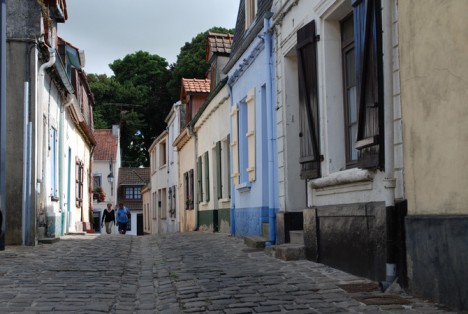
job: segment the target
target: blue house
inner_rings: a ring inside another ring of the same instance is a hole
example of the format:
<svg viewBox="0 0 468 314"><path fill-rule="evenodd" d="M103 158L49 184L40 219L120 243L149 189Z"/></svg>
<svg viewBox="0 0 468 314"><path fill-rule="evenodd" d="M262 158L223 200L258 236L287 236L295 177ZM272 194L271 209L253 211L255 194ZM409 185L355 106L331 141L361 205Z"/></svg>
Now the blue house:
<svg viewBox="0 0 468 314"><path fill-rule="evenodd" d="M275 244L275 217L278 210L277 164L275 124L276 118L274 89L275 85L274 56L272 52L273 38L269 31L272 15L271 11L272 1L241 0L239 8L230 59L224 69L229 78L228 83L231 101L231 174L232 179L231 190L231 234L238 236L260 236L262 232L262 226L269 225L268 240L270 244Z"/></svg>

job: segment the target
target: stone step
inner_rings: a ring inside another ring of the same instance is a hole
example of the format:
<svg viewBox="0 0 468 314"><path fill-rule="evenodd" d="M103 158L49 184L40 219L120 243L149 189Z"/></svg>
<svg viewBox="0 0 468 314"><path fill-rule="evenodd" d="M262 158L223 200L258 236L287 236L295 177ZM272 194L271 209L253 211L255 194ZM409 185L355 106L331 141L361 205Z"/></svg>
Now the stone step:
<svg viewBox="0 0 468 314"><path fill-rule="evenodd" d="M276 258L281 259L286 261L297 260L301 260L305 259L305 245L287 243L283 244L274 246L274 255Z"/></svg>
<svg viewBox="0 0 468 314"><path fill-rule="evenodd" d="M304 245L304 240L303 231L301 230L291 230L290 232L289 230L290 239L290 243L293 244Z"/></svg>
<svg viewBox="0 0 468 314"><path fill-rule="evenodd" d="M256 236L248 236L244 237L244 244L249 247L254 248L264 248L266 243L267 239L262 237Z"/></svg>

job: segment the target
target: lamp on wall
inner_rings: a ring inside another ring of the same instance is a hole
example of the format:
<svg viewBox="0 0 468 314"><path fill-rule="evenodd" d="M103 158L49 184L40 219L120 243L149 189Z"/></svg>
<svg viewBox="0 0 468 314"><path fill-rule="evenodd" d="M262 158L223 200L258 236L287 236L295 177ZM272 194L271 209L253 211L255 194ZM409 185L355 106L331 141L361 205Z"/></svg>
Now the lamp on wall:
<svg viewBox="0 0 468 314"><path fill-rule="evenodd" d="M112 172L111 171L107 177L107 179L109 183L111 186L111 195L113 195L113 187L114 177Z"/></svg>

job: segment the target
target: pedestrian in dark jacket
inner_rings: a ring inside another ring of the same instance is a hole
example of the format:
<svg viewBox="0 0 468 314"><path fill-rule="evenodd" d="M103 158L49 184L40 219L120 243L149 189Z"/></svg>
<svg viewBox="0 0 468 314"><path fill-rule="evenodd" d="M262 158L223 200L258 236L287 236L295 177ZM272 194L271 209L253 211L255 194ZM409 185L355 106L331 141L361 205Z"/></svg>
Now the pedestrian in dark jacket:
<svg viewBox="0 0 468 314"><path fill-rule="evenodd" d="M105 224L107 234L111 234L112 230L112 227L115 223L115 212L113 208L112 210L112 204L108 202L107 207L103 212L103 214L101 224L101 228Z"/></svg>

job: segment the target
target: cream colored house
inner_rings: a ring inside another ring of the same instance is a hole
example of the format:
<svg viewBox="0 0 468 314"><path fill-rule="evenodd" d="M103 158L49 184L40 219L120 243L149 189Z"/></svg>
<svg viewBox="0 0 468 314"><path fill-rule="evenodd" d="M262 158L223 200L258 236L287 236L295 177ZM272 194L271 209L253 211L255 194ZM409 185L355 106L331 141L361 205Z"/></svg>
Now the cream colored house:
<svg viewBox="0 0 468 314"><path fill-rule="evenodd" d="M468 177L466 169L466 157L468 153L468 130L467 126L468 110L468 31L468 1L448 1L444 3L433 1L398 1L401 78L401 103L404 126L402 135L404 143L405 188L408 205L408 215L406 219L406 237L409 286L413 294L453 306L459 309L468 310L468 192Z"/></svg>

